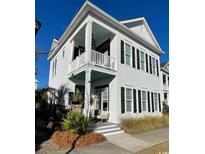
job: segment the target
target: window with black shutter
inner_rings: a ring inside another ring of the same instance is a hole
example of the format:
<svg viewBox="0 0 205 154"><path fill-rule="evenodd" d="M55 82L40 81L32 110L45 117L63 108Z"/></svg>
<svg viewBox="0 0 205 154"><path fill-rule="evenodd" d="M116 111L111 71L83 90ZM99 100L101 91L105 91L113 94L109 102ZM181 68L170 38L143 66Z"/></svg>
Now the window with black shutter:
<svg viewBox="0 0 205 154"><path fill-rule="evenodd" d="M139 49L137 49L137 69L140 69L140 54L139 56L140 52L139 54Z"/></svg>
<svg viewBox="0 0 205 154"><path fill-rule="evenodd" d="M121 40L121 64L124 64L124 42L125 41Z"/></svg>
<svg viewBox="0 0 205 154"><path fill-rule="evenodd" d="M125 113L125 88L123 87L121 87L121 113Z"/></svg>
<svg viewBox="0 0 205 154"><path fill-rule="evenodd" d="M156 59L157 71L157 76L159 76L159 71L158 60Z"/></svg>
<svg viewBox="0 0 205 154"><path fill-rule="evenodd" d="M136 105L137 101L136 103L136 89L133 89L133 104L134 112L135 114L137 110Z"/></svg>
<svg viewBox="0 0 205 154"><path fill-rule="evenodd" d="M160 93L158 93L158 97L159 105L159 112L161 112L161 104Z"/></svg>
<svg viewBox="0 0 205 154"><path fill-rule="evenodd" d="M134 69L135 67L135 47L132 47L132 63Z"/></svg>
<svg viewBox="0 0 205 154"><path fill-rule="evenodd" d="M151 92L151 96L152 106L152 112L154 112L154 99L153 92Z"/></svg>
<svg viewBox="0 0 205 154"><path fill-rule="evenodd" d="M146 71L148 74L148 66L149 68L148 63L148 55L146 53Z"/></svg>
<svg viewBox="0 0 205 154"><path fill-rule="evenodd" d="M151 110L150 105L151 107L150 102L150 92L148 90L147 94L148 104L148 112L152 111Z"/></svg>
<svg viewBox="0 0 205 154"><path fill-rule="evenodd" d="M150 74L152 74L152 60L151 56L149 56L149 60L150 68Z"/></svg>
<svg viewBox="0 0 205 154"><path fill-rule="evenodd" d="M141 112L141 92L142 91L138 90L138 104L139 110L138 108L140 114Z"/></svg>

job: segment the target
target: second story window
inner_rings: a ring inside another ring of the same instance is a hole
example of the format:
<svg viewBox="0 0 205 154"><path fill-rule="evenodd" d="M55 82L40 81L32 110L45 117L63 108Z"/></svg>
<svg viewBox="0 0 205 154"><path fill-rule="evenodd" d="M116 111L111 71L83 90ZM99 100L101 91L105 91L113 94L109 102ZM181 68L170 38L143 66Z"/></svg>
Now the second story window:
<svg viewBox="0 0 205 154"><path fill-rule="evenodd" d="M54 77L54 66L55 64L53 60L52 65L52 77Z"/></svg>
<svg viewBox="0 0 205 154"><path fill-rule="evenodd" d="M57 57L55 60L54 71L56 77L57 71Z"/></svg>
<svg viewBox="0 0 205 154"><path fill-rule="evenodd" d="M156 72L156 62L155 58L152 57L152 67L153 73L155 76Z"/></svg>
<svg viewBox="0 0 205 154"><path fill-rule="evenodd" d="M125 46L125 53L126 63L127 65L131 65L131 46L130 45L126 43Z"/></svg>
<svg viewBox="0 0 205 154"><path fill-rule="evenodd" d="M63 48L63 59L65 55L65 48Z"/></svg>
<svg viewBox="0 0 205 154"><path fill-rule="evenodd" d="M144 72L145 68L145 56L144 52L140 51L140 62L141 70L143 70Z"/></svg>
<svg viewBox="0 0 205 154"><path fill-rule="evenodd" d="M167 75L163 74L163 84L166 85L166 76Z"/></svg>

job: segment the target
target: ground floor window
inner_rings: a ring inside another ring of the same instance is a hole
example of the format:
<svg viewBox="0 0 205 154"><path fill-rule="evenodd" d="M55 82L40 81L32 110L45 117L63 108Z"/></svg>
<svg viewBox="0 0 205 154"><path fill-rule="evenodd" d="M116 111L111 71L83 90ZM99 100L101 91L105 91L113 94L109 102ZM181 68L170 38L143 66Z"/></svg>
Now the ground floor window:
<svg viewBox="0 0 205 154"><path fill-rule="evenodd" d="M158 97L157 93L154 93L154 111L158 111Z"/></svg>
<svg viewBox="0 0 205 154"><path fill-rule="evenodd" d="M167 100L167 93L164 93L164 100Z"/></svg>
<svg viewBox="0 0 205 154"><path fill-rule="evenodd" d="M142 91L142 111L146 111L146 107L147 109L146 104L146 91Z"/></svg>
<svg viewBox="0 0 205 154"><path fill-rule="evenodd" d="M128 88L126 88L126 112L132 112L132 90Z"/></svg>

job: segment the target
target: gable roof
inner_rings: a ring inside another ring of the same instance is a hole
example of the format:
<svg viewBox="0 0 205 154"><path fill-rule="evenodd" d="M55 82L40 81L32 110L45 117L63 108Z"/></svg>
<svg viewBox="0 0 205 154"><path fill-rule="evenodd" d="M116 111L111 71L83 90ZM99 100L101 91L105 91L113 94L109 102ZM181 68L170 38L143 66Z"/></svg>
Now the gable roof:
<svg viewBox="0 0 205 154"><path fill-rule="evenodd" d="M121 21L121 23L122 23L130 28L133 27L138 27L135 25L142 24L145 26L146 30L147 31L149 35L156 47L160 49L161 51L161 49L157 41L150 28L145 18L144 17L132 19ZM132 25L132 26L130 25L131 23Z"/></svg>
<svg viewBox="0 0 205 154"><path fill-rule="evenodd" d="M168 71L166 68L169 64L169 62L164 62L160 64L160 67L161 71L165 71L165 72L169 73L169 69Z"/></svg>
<svg viewBox="0 0 205 154"><path fill-rule="evenodd" d="M98 20L99 19L100 19L110 24L118 30L124 33L134 40L150 49L157 54L160 55L164 53L161 49L154 46L147 41L143 38L137 34L135 33L126 26L119 21L114 18L105 12L100 9L89 1L86 1L78 12L77 14L71 22L69 26L68 26L66 30L60 38L55 48L49 53L48 60L49 60L57 53L60 48L72 33L75 29L88 14L92 14L92 16L96 16Z"/></svg>

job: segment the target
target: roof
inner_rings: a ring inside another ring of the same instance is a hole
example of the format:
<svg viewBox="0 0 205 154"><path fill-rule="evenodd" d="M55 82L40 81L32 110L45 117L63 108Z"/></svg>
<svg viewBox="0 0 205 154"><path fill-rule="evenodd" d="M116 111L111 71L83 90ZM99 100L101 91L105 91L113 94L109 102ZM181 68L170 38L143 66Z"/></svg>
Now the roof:
<svg viewBox="0 0 205 154"><path fill-rule="evenodd" d="M169 73L169 62L164 62L160 64L160 70L164 72ZM168 67L167 68L167 66L168 66Z"/></svg>
<svg viewBox="0 0 205 154"><path fill-rule="evenodd" d="M97 17L97 19L101 19L105 21L109 24L110 24L116 28L120 31L124 33L134 40L150 49L157 54L161 55L162 54L164 53L161 49L156 47L151 44L146 40L131 30L126 26L122 23L111 16L90 2L88 1L86 1L78 12L77 14L71 22L69 26L68 26L66 30L60 38L57 44L54 49L50 51L48 58L48 60L49 60L55 56L55 55L65 42L75 29L88 14L91 14Z"/></svg>
<svg viewBox="0 0 205 154"><path fill-rule="evenodd" d="M168 62L164 62L160 64L160 66L161 68L165 66Z"/></svg>

